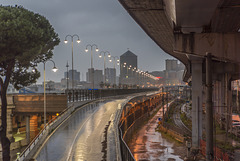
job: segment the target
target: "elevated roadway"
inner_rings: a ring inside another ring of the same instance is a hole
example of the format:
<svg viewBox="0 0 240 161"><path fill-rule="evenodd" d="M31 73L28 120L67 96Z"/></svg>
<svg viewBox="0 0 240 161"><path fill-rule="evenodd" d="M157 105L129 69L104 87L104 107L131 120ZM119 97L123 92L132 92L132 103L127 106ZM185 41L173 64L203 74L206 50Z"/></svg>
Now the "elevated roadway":
<svg viewBox="0 0 240 161"><path fill-rule="evenodd" d="M115 117L116 111L120 109L122 103L127 99L120 98L113 100L107 100L99 101L85 105L73 113L70 118L63 122L61 126L55 130L55 132L50 136L39 150L33 158L39 161L54 160L64 161L73 160L106 160L108 155L108 158L110 160L117 156L116 153L115 139L114 135L108 137L109 140L114 140L108 142L108 148L107 145L107 141L105 135L107 135L107 131L109 130L109 133L114 133L114 128L109 127L113 122ZM107 154L107 149L111 150L111 154Z"/></svg>
<svg viewBox="0 0 240 161"><path fill-rule="evenodd" d="M213 157L213 105L215 108L215 113L216 117L222 120L228 120L228 124L225 128L227 132L231 123L232 102L231 87L231 81L236 80L240 78L240 59L239 55L240 51L240 20L240 0L118 0L132 17L154 42L167 53L176 58L185 64L185 71L183 76L183 80L191 84L192 88L192 149L199 149L200 143L200 139L202 139L202 121L203 101L206 105L207 117L206 122L207 128L206 132L207 140L207 160Z"/></svg>

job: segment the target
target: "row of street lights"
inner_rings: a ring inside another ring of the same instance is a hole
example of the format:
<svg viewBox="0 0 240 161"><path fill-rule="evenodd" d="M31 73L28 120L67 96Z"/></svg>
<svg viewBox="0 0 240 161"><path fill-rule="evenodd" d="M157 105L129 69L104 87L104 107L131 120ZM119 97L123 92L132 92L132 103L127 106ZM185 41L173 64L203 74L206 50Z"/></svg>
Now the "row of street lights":
<svg viewBox="0 0 240 161"><path fill-rule="evenodd" d="M99 55L100 59L101 58L103 54L104 60L104 85L106 82L106 53L110 59L109 61L114 63L114 69L116 72L116 67L115 63L117 62L117 65L119 65L120 61L118 56L113 56L111 57L110 52L106 51L101 51ZM93 58L93 51L95 47L95 52L98 52L99 50L97 45L95 44L88 44L89 45L86 45L85 53L86 51L87 53L89 48L91 52L91 66L90 73L92 82L92 89L94 89L94 77ZM81 42L79 36L76 34L72 35L67 35L65 38L64 43L67 44L68 42L67 38L68 39L69 37L71 40L72 65L72 89L74 89L74 74L73 49L73 42L74 38L77 38L76 42L79 43ZM123 67L127 67L127 70L132 68L132 72L135 71L135 72L143 75L156 80L157 78L147 73L142 71L139 69L137 70L135 66L133 69L131 65L127 66L125 62ZM44 62L44 126L46 126L46 90L45 73L45 65L47 61ZM52 70L56 73L57 69L53 60L48 60L51 61L54 65L54 66ZM69 68L68 61L66 66L67 68L67 89L69 88L68 85L68 66ZM114 77L114 84L116 84L116 77ZM128 73L127 74L128 76Z"/></svg>
<svg viewBox="0 0 240 161"><path fill-rule="evenodd" d="M95 52L98 52L99 50L97 45L95 44L90 44L86 45L85 53L86 52L90 51L87 49L90 49L91 53L91 62L90 75L92 82L91 81L92 85L92 89L94 89L94 76L93 59L93 51L95 47ZM76 34L73 35L67 35L65 38L64 42L65 44L68 43L67 38L69 37L71 38L72 46L72 90L74 87L74 75L73 68L74 70L73 61L73 40L75 36L77 39L77 43L80 43L80 40L78 35ZM101 51L99 55L100 59L101 58L103 53L104 58L104 85L106 82L106 55L107 53L109 58L111 57L110 53L111 52L105 51ZM119 58L116 56L114 57L112 57L114 60L114 68L116 71L115 63L115 59L117 58L118 58L117 61L118 66L119 64ZM114 82L116 85L116 78L114 78ZM113 59L110 59L110 63L112 60ZM67 68L69 67L67 63Z"/></svg>
<svg viewBox="0 0 240 161"><path fill-rule="evenodd" d="M141 76L144 81L147 76L148 79L157 80L159 79L154 76L148 73L143 71L144 70L136 69L138 68L131 66L133 65L127 65L126 61L124 64L123 62L123 67L127 69L126 79L130 78L129 77L129 72L130 70L133 75L133 72L137 72L135 73L139 75L140 78ZM138 80L140 79L139 77Z"/></svg>

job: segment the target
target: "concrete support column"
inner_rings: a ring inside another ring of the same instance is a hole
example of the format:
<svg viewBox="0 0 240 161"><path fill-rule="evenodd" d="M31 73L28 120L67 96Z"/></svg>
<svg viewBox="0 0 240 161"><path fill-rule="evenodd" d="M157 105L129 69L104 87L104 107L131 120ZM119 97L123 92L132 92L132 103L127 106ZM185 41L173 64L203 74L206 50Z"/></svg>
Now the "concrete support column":
<svg viewBox="0 0 240 161"><path fill-rule="evenodd" d="M240 111L239 106L239 80L237 80L236 83L237 83L237 87L236 100L236 107L238 108L236 108L238 112Z"/></svg>
<svg viewBox="0 0 240 161"><path fill-rule="evenodd" d="M27 144L31 143L30 142L30 116L26 116L26 136Z"/></svg>
<svg viewBox="0 0 240 161"><path fill-rule="evenodd" d="M225 77L226 89L226 114L227 120L226 118L227 122L227 130L230 130L228 129L232 130L232 98L231 83L230 81L231 75L227 73L225 73Z"/></svg>
<svg viewBox="0 0 240 161"><path fill-rule="evenodd" d="M207 53L206 66L206 88L207 86L206 93L206 159L207 161L211 161L214 159L213 148L213 105L212 107L213 103L212 101L213 97L212 78L212 57L210 53Z"/></svg>
<svg viewBox="0 0 240 161"><path fill-rule="evenodd" d="M222 101L223 103L222 96L222 90L223 92L222 86L222 82L220 79L218 86L219 90L218 91L218 96L219 100L218 105L218 113L221 119L222 107Z"/></svg>
<svg viewBox="0 0 240 161"><path fill-rule="evenodd" d="M192 78L192 148L194 149L198 149L200 145L200 140L202 137L202 59L198 59L200 60L195 60L191 61L192 69L191 68Z"/></svg>
<svg viewBox="0 0 240 161"><path fill-rule="evenodd" d="M221 112L220 116L221 114L221 119L225 119L224 123L225 122L226 124L226 119L225 115L226 113L225 108L226 110L226 103L227 105L225 95L226 95L225 92L226 94L225 90L226 90L225 76L226 75L222 74L221 79L221 100L220 104L221 102L220 114ZM222 125L224 124L220 124ZM222 127L224 126L220 126ZM225 126L224 128L226 128Z"/></svg>
<svg viewBox="0 0 240 161"><path fill-rule="evenodd" d="M220 96L220 91L219 93L220 89L220 85L219 87L220 82L218 80L216 83L216 91L217 89L216 93L217 97L216 100L217 98L216 103L216 111L218 116L219 116L220 110L220 99L221 101Z"/></svg>

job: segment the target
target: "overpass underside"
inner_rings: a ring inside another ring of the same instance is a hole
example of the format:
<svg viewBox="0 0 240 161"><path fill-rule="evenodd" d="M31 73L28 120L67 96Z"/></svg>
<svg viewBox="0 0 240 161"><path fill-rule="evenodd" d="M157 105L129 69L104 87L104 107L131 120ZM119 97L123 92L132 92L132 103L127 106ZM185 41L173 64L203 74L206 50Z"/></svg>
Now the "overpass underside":
<svg viewBox="0 0 240 161"><path fill-rule="evenodd" d="M210 120L206 121L207 131L212 128L212 116L211 111L214 107L215 114L220 118L227 120L231 120L232 96L231 91L231 81L239 79L240 47L240 20L240 0L234 0L184 0L118 0L134 19L155 43L167 53L176 58L185 64L185 71L183 77L184 81L192 84L192 148L199 148L199 142L202 138L203 114L203 107L206 107L207 115L210 109ZM210 64L206 64L206 54L211 52ZM206 86L206 80L211 77L209 84ZM210 158L212 150L207 149ZM212 135L212 132L206 135ZM210 72L210 74L205 74Z"/></svg>

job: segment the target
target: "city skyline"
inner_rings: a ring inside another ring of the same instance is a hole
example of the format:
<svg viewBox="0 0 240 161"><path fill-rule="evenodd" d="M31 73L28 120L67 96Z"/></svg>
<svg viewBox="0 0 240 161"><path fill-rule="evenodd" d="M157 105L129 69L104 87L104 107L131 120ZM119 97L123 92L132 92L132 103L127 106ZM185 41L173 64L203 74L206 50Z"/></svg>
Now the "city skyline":
<svg viewBox="0 0 240 161"><path fill-rule="evenodd" d="M88 68L90 68L90 52L87 53L84 51L87 44L98 44L99 51L109 51L114 56L119 56L126 52L128 49L139 56L139 68L146 71L163 70L165 66L165 59L169 59L173 58L161 50L147 35L130 16L118 1L112 1L108 0L96 1L91 0L85 1L67 1L61 0L50 2L45 0L41 1L19 0L10 0L2 2L2 5L20 5L27 9L45 16L50 22L58 34L61 41L59 45L55 47L53 59L55 61L56 65L59 70L55 73L51 73L51 64L46 63L46 80L51 80L59 82L67 70L66 65L68 60L69 68L70 71L72 63L71 60L71 43L64 44L65 36L69 34L71 35L75 34L79 35L81 42L80 44L74 43L73 49L74 51L74 68L82 74L87 72ZM98 54L94 54L93 59L94 69L103 70L103 61L98 58ZM43 64L39 64L38 68L41 73L41 77L37 80L37 84L43 82ZM107 61L107 67L112 68L114 64ZM117 75L119 75L119 66L117 69Z"/></svg>

